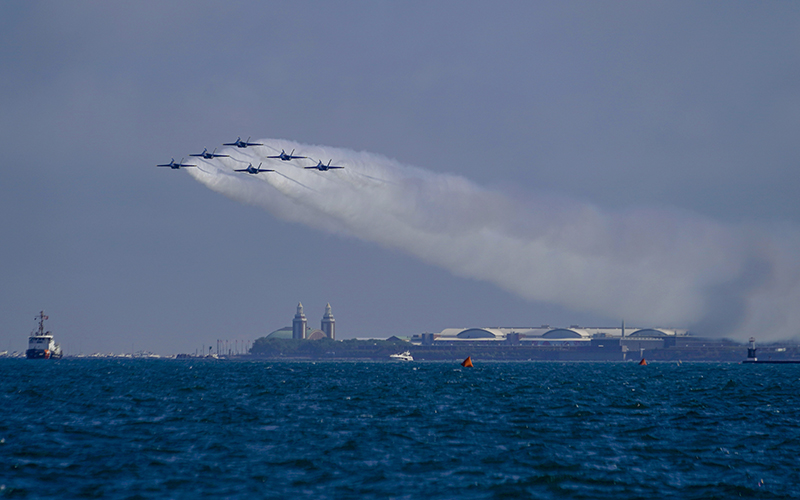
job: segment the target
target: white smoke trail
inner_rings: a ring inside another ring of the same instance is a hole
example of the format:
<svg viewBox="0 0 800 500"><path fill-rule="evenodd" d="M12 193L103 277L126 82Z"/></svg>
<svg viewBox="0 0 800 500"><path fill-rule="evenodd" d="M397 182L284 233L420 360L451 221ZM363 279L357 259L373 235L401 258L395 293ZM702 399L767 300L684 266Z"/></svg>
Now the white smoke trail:
<svg viewBox="0 0 800 500"><path fill-rule="evenodd" d="M437 174L364 152L264 139L265 147L231 148L221 152L233 157L203 161L198 169L187 169L195 178L212 189L238 201L263 207L278 217L335 233L345 234L401 250L460 276L488 281L528 299L564 305L575 310L587 310L645 325L694 327L699 333L723 335L741 339L754 334L765 340L797 336L800 317L800 269L797 232L793 227L778 231L723 225L696 215L674 211L643 210L611 214L574 200L544 196L516 199L502 192L484 189L459 176ZM311 160L283 161L265 158L283 149L346 167L324 172L302 168L313 164ZM276 171L254 175L232 171L259 162Z"/></svg>

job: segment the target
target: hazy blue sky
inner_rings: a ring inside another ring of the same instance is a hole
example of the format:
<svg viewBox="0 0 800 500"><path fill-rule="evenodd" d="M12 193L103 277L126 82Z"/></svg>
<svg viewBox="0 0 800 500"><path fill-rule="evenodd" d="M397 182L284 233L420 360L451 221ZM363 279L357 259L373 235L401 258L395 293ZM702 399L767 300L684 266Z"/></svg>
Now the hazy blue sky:
<svg viewBox="0 0 800 500"><path fill-rule="evenodd" d="M800 223L800 4L792 2L358 2L59 2L9 1L0 4L0 144L0 350L22 350L40 308L50 315L49 325L68 353L144 349L164 353L188 352L221 339L254 339L290 323L298 301L303 301L310 324L318 327L327 301L332 304L339 338L402 335L462 326L616 325L621 317L525 299L488 282L458 277L396 249L278 219L270 213L216 194L182 171L154 168L158 164L244 137L275 138L375 153L434 173L458 175L519 202L548 197L577 201L612 215L654 209L729 225L746 225L794 235Z"/></svg>

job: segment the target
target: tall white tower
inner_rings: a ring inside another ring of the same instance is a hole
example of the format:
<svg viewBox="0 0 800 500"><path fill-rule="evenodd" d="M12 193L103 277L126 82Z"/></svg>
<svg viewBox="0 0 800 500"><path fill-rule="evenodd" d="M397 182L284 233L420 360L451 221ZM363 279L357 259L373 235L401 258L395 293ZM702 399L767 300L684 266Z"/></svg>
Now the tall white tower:
<svg viewBox="0 0 800 500"><path fill-rule="evenodd" d="M332 314L331 307L329 303L326 306L325 313L322 319L321 324L321 329L330 340L335 340L335 320Z"/></svg>
<svg viewBox="0 0 800 500"><path fill-rule="evenodd" d="M302 303L298 303L297 310L296 314L293 321L292 338L295 339L304 339L306 335L307 327L307 321L303 311Z"/></svg>

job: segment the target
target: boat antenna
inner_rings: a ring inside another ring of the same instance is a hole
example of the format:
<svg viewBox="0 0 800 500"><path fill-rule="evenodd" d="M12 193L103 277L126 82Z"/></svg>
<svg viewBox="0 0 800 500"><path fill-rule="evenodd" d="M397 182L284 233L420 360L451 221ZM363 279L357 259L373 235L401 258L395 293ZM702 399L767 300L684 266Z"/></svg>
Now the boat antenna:
<svg viewBox="0 0 800 500"><path fill-rule="evenodd" d="M39 319L39 327L38 331L40 336L44 335L44 331L43 322L46 319L48 319L48 317L44 315L43 310L42 310L36 319Z"/></svg>

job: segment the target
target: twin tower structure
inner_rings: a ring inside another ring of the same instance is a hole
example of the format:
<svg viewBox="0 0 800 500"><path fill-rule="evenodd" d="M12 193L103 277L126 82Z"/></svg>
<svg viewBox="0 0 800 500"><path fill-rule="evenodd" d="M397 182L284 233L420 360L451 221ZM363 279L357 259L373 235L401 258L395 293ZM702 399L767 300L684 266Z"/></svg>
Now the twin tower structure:
<svg viewBox="0 0 800 500"><path fill-rule="evenodd" d="M307 320L304 314L302 303L298 303L297 312L294 318L292 326L292 339L313 339L318 332L311 332L310 336L307 336ZM332 314L330 303L326 305L325 312L321 322L321 334L319 337L323 336L335 341L335 320Z"/></svg>

